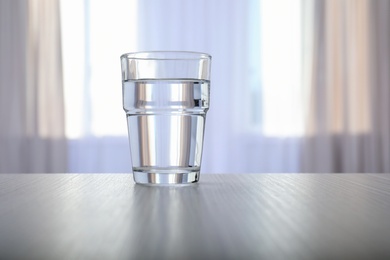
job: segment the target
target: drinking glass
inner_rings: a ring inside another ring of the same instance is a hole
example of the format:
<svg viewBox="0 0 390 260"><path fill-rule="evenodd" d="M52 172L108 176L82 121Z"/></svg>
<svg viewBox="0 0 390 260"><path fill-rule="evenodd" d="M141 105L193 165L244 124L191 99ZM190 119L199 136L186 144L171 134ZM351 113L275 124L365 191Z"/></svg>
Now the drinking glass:
<svg viewBox="0 0 390 260"><path fill-rule="evenodd" d="M210 88L210 76L211 56L205 53L169 51L125 53L121 57L123 106L126 113L133 174L135 183L150 184L185 184L199 182L206 115L209 108Z"/></svg>

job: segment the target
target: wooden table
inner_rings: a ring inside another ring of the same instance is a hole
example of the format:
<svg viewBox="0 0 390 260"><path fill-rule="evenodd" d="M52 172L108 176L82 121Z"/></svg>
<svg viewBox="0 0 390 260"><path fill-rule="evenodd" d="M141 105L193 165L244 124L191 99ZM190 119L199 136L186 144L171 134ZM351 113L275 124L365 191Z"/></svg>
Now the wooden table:
<svg viewBox="0 0 390 260"><path fill-rule="evenodd" d="M246 175L213 175L201 174L200 184L171 187L165 186L155 187L135 185L130 174L0 174L0 259L377 259L390 257L390 174L268 174Z"/></svg>

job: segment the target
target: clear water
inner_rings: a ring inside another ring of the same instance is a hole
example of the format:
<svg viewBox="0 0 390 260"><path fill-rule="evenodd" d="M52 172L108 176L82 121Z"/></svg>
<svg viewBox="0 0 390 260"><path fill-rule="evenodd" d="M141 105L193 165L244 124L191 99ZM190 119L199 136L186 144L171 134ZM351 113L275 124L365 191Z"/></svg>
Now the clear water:
<svg viewBox="0 0 390 260"><path fill-rule="evenodd" d="M174 174L181 173L199 172L201 163L203 139L206 113L209 107L209 81L170 79L154 80L145 80L127 81L123 83L123 104L127 117L131 153L134 172L158 173Z"/></svg>

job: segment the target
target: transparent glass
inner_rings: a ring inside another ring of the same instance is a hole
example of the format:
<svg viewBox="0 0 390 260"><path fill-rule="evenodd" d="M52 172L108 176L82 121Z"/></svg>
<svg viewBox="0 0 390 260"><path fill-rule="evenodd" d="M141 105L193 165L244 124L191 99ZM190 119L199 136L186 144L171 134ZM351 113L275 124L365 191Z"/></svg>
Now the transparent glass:
<svg viewBox="0 0 390 260"><path fill-rule="evenodd" d="M209 108L210 88L210 74L211 56L205 53L189 52L171 52L159 51L157 52L145 52L129 53L121 55L123 105L127 118L130 147L134 179L135 183L150 184L185 184L199 182L206 114Z"/></svg>

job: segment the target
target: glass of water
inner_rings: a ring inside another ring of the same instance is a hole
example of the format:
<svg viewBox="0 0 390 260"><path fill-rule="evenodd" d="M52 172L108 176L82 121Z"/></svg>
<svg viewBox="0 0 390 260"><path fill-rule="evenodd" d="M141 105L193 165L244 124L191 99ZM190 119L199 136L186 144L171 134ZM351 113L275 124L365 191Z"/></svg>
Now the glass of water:
<svg viewBox="0 0 390 260"><path fill-rule="evenodd" d="M210 74L211 56L204 53L190 52L157 51L153 52L143 52L129 53L121 55L122 79L123 107L126 113L134 180L136 183L149 184L182 184L198 182L200 173L204 132L206 114L209 108L210 88Z"/></svg>

